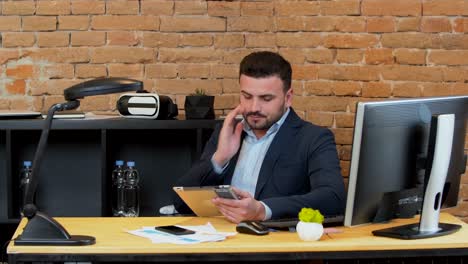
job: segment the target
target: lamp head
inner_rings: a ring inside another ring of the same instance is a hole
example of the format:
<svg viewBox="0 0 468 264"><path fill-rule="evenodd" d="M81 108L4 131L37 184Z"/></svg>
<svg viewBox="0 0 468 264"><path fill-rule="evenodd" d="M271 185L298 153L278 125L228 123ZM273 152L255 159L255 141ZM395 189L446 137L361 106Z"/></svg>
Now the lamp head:
<svg viewBox="0 0 468 264"><path fill-rule="evenodd" d="M67 101L71 101L83 98L87 96L99 95L115 93L119 93L131 91L138 91L143 90L143 83L140 81L124 78L117 78L114 77L110 78L101 78L95 79L81 83L75 85L71 87L64 90L64 96Z"/></svg>

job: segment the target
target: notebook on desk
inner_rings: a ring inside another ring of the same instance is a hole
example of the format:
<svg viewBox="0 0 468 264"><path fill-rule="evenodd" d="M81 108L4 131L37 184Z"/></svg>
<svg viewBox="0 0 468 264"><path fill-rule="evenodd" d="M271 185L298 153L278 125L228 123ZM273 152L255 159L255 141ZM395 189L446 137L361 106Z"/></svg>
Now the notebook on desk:
<svg viewBox="0 0 468 264"><path fill-rule="evenodd" d="M38 117L42 114L39 112L32 111L26 110L0 110L0 119L17 119L36 118Z"/></svg>
<svg viewBox="0 0 468 264"><path fill-rule="evenodd" d="M196 215L201 217L220 216L221 214L211 200L217 196L215 190L216 186L190 187L183 187L178 186L172 188L179 196L190 208Z"/></svg>

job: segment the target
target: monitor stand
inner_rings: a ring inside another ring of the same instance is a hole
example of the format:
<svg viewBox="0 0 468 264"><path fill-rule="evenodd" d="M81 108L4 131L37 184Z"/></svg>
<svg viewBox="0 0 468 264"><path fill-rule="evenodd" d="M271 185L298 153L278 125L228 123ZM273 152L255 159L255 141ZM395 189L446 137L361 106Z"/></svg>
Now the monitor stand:
<svg viewBox="0 0 468 264"><path fill-rule="evenodd" d="M459 225L443 223L439 223L440 210L443 190L447 174L450 161L452 148L454 129L455 118L454 114L437 115L432 118L429 142L428 161L433 164L428 164L426 172L430 171L429 178L425 190L422 212L419 223L411 224L373 231L374 236L381 236L402 239L419 239L447 235L457 231L462 227Z"/></svg>

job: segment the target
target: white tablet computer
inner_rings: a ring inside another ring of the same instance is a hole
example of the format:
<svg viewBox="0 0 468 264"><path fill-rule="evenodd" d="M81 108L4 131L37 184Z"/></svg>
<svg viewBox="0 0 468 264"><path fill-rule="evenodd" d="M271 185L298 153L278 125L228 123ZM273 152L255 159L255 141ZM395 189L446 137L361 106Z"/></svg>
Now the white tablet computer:
<svg viewBox="0 0 468 264"><path fill-rule="evenodd" d="M212 216L217 216L221 215L221 214L211 200L216 197L220 196L219 197L231 199L237 199L237 197L229 185L221 185L217 186L190 187L173 187L173 189L179 196L192 210L197 216L207 217Z"/></svg>

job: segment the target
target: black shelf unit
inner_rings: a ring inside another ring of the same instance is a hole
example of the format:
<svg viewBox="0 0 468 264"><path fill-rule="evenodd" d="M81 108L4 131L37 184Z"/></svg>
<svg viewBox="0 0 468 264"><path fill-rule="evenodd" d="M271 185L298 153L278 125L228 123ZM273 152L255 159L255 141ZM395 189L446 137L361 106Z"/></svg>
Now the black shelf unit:
<svg viewBox="0 0 468 264"><path fill-rule="evenodd" d="M199 157L205 144L219 120L158 120L128 119L117 117L108 119L54 120L43 160L36 197L36 202L40 210L52 216L111 216L111 172L116 159L135 161L140 174L141 201L140 216L156 216L160 207L171 203L173 195L172 187L177 179L184 174ZM44 121L40 119L26 119L24 120L0 120L0 224L16 223L19 219L19 171L23 160L32 160L38 143Z"/></svg>

